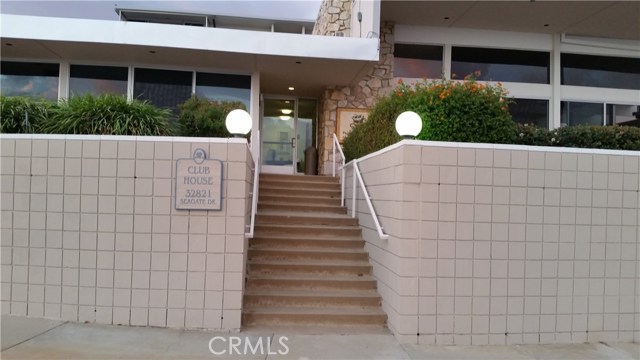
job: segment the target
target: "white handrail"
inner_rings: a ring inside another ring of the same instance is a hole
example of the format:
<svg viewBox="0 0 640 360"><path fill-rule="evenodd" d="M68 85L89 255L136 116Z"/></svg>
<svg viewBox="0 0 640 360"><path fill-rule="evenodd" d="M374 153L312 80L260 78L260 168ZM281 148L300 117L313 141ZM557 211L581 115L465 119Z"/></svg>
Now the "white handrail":
<svg viewBox="0 0 640 360"><path fill-rule="evenodd" d="M254 173L253 186L252 201L251 218L249 228L249 232L245 233L245 237L251 238L254 236L255 218L257 210L257 206L259 191L259 180L260 158L260 149L258 149L256 157L254 160ZM258 130L257 135L257 144L260 144L260 133Z"/></svg>
<svg viewBox="0 0 640 360"><path fill-rule="evenodd" d="M336 148L342 157L342 165L339 169L342 171L340 179L341 185L341 206L345 205L346 168L349 164L353 164L352 193L352 217L356 218L357 198L357 188L356 177L364 194L364 196L375 224L380 239L385 240L389 238L388 234L384 233L383 228L380 223L365 185L356 160L353 161L348 164L345 164L346 159L336 136L334 132L333 137L333 160L332 158L333 166L333 170L332 174L335 178L336 162Z"/></svg>
<svg viewBox="0 0 640 360"><path fill-rule="evenodd" d="M332 134L333 142L333 155L332 159L333 163L333 169L332 176L335 177L336 163L336 148L338 149L342 159L342 163L344 167L346 158L342 150L336 135L335 133Z"/></svg>
<svg viewBox="0 0 640 360"><path fill-rule="evenodd" d="M341 181L341 206L344 206L345 196L344 197L345 191L345 185L344 181L345 177L345 167L346 157L345 157L335 133L332 133L332 151L333 155L332 160L333 165L332 176L335 177L336 175L336 147L341 155L341 159L342 164L340 168L341 172L340 183Z"/></svg>
<svg viewBox="0 0 640 360"><path fill-rule="evenodd" d="M371 200L370 196L365 185L358 165L358 161L355 160L351 162L353 166L353 188L352 195L353 199L352 206L352 217L356 218L356 213L357 203L356 201L357 197L357 193L356 178L357 178L364 195L366 201L371 215L373 219L380 239L385 240L389 238L389 235L384 232L383 228L380 223L376 212Z"/></svg>

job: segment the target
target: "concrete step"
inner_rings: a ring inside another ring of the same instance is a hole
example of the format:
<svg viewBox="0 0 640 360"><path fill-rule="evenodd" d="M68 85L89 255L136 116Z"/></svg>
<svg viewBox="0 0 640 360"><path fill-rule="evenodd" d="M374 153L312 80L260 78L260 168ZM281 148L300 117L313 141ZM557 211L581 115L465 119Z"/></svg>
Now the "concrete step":
<svg viewBox="0 0 640 360"><path fill-rule="evenodd" d="M339 177L324 176L304 175L288 175L280 174L260 173L260 181L288 181L311 182L320 182L335 183L339 183Z"/></svg>
<svg viewBox="0 0 640 360"><path fill-rule="evenodd" d="M303 212L318 212L340 214L347 214L347 207L326 205L321 204L317 205L315 204L311 204L299 203L299 204L267 202L258 202L258 211L280 211Z"/></svg>
<svg viewBox="0 0 640 360"><path fill-rule="evenodd" d="M250 247L254 249L269 248L312 248L323 249L346 248L353 248L362 249L364 245L364 241L360 238L356 236L348 237L350 236L341 237L335 236L319 237L312 234L304 234L297 236L291 236L272 234L256 234L249 242Z"/></svg>
<svg viewBox="0 0 640 360"><path fill-rule="evenodd" d="M260 249L250 248L248 251L248 259L253 260L265 260L272 261L281 260L285 261L304 260L343 260L364 261L368 261L368 253L361 249L304 249L296 248Z"/></svg>
<svg viewBox="0 0 640 360"><path fill-rule="evenodd" d="M272 326L293 325L293 326L313 324L315 326L361 326L384 327L386 323L386 314L379 308L369 308L359 309L350 307L346 308L330 308L270 307L268 308L246 308L243 313L243 324L250 326L268 325Z"/></svg>
<svg viewBox="0 0 640 360"><path fill-rule="evenodd" d="M259 290L265 289L290 290L374 290L377 288L375 278L365 275L360 277L356 276L325 275L321 277L296 275L249 275L246 280L246 289Z"/></svg>
<svg viewBox="0 0 640 360"><path fill-rule="evenodd" d="M283 180L261 179L259 184L261 191L263 187L275 187L295 189L320 189L327 190L340 191L340 184L335 182L317 181L299 181L294 179L290 180Z"/></svg>
<svg viewBox="0 0 640 360"><path fill-rule="evenodd" d="M302 196L308 196L341 199L341 191L339 187L335 189L301 188L290 188L285 185L281 186L277 184L270 183L268 184L260 183L259 194L260 196L267 195L279 195Z"/></svg>
<svg viewBox="0 0 640 360"><path fill-rule="evenodd" d="M338 216L327 216L330 214L326 214L314 212L305 213L303 214L299 212L286 212L262 211L256 214L256 224L309 225L351 226L358 226L358 220L343 214L339 214Z"/></svg>
<svg viewBox="0 0 640 360"><path fill-rule="evenodd" d="M360 228L356 226L339 226L317 225L293 225L267 224L263 223L255 225L255 236L258 237L265 235L306 235L311 235L315 237L320 236L336 236L361 237L362 232Z"/></svg>
<svg viewBox="0 0 640 360"><path fill-rule="evenodd" d="M360 308L373 307L375 308L381 306L381 301L380 297L375 290L327 291L320 292L316 291L294 290L285 291L281 290L265 290L247 289L245 292L243 305L245 308L258 307L318 307L322 308L333 307L355 307Z"/></svg>
<svg viewBox="0 0 640 360"><path fill-rule="evenodd" d="M329 261L329 260L282 261L254 260L247 261L249 275L261 275L272 274L283 275L281 274L297 275L301 274L310 275L349 275L362 276L371 274L371 267L368 262L358 261L336 260Z"/></svg>
<svg viewBox="0 0 640 360"><path fill-rule="evenodd" d="M258 202L283 203L288 203L299 204L301 203L313 205L325 205L340 206L341 199L338 193L338 197L318 196L292 196L285 194L264 194L260 193Z"/></svg>

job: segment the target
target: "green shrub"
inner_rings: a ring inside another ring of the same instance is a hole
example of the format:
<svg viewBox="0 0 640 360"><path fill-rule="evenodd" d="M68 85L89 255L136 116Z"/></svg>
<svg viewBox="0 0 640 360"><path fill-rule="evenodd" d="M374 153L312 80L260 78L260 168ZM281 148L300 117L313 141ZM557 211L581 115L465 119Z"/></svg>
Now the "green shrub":
<svg viewBox="0 0 640 360"><path fill-rule="evenodd" d="M571 147L612 149L627 150L640 150L640 128L627 126L597 126L582 125L578 126L570 126L561 128L556 130L558 138L556 146Z"/></svg>
<svg viewBox="0 0 640 360"><path fill-rule="evenodd" d="M147 101L134 100L130 102L125 97L113 94L103 94L98 96L88 95L74 96L61 102L57 109L42 123L41 131L47 133L72 134L128 135L159 136L171 134L169 122L170 111L156 108Z"/></svg>
<svg viewBox="0 0 640 360"><path fill-rule="evenodd" d="M423 120L423 128L417 138L423 140L465 142L488 143L506 143L513 142L515 125L508 110L509 99L506 92L501 85L479 84L472 78L467 78L462 82L453 81L444 79L440 80L419 82L412 87L402 84L395 90L410 98L408 105L409 109L419 114Z"/></svg>
<svg viewBox="0 0 640 360"><path fill-rule="evenodd" d="M0 133L34 133L39 132L39 128L44 119L47 118L56 104L49 101L25 97L9 96L0 96Z"/></svg>
<svg viewBox="0 0 640 360"><path fill-rule="evenodd" d="M406 109L406 98L392 93L390 96L380 99L375 106L370 112L366 120L354 126L343 140L343 149L347 162L383 148L397 142L401 139L395 129L395 120L398 115Z"/></svg>
<svg viewBox="0 0 640 360"><path fill-rule="evenodd" d="M541 128L530 124L516 124L516 134L514 143L517 144L527 145L546 146L551 146L557 140L553 138L552 132L545 128Z"/></svg>
<svg viewBox="0 0 640 360"><path fill-rule="evenodd" d="M423 128L417 138L424 140L465 142L510 143L515 140L515 126L508 111L509 100L501 86L478 84L470 77L463 82L458 82L446 80L424 81L411 86L400 83L389 96L380 99L371 110L368 119L354 126L344 140L343 150L348 161L358 158L392 144L400 140L395 129L395 119L401 112L411 110L419 114L423 122Z"/></svg>
<svg viewBox="0 0 640 360"><path fill-rule="evenodd" d="M238 102L231 102L211 100L194 96L179 106L180 111L177 120L178 132L181 136L198 137L229 137L230 135L226 128L225 122L227 114L235 109L245 109L244 103Z"/></svg>

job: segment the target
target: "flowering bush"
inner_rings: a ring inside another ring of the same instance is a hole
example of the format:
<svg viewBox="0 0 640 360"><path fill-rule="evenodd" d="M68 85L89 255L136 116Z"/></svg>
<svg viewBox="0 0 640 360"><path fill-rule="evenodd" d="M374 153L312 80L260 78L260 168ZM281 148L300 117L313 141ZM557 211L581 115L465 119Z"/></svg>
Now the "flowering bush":
<svg viewBox="0 0 640 360"><path fill-rule="evenodd" d="M513 141L515 125L508 110L509 99L506 92L500 83L495 85L477 83L473 77L469 76L463 81L447 80L423 81L411 86L400 83L395 92L396 96L408 97L408 108L418 113L423 120L423 129L417 138L424 140L489 143L508 143Z"/></svg>

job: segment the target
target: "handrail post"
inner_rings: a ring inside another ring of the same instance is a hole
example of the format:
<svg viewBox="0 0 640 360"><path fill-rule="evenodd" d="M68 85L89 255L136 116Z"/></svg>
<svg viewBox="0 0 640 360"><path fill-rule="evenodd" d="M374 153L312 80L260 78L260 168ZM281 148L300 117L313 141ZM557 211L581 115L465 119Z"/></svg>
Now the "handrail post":
<svg viewBox="0 0 640 360"><path fill-rule="evenodd" d="M336 144L335 135L334 138L332 140L332 145L333 143L332 150L332 159L333 165L332 176L335 177L336 163L336 157L335 159L336 153Z"/></svg>
<svg viewBox="0 0 640 360"><path fill-rule="evenodd" d="M345 206L345 177L346 173L345 164L343 164L341 171L341 206Z"/></svg>
<svg viewBox="0 0 640 360"><path fill-rule="evenodd" d="M356 176L357 168L357 164L354 160L353 164L352 175L352 217L355 218L356 216L356 207L357 189Z"/></svg>

